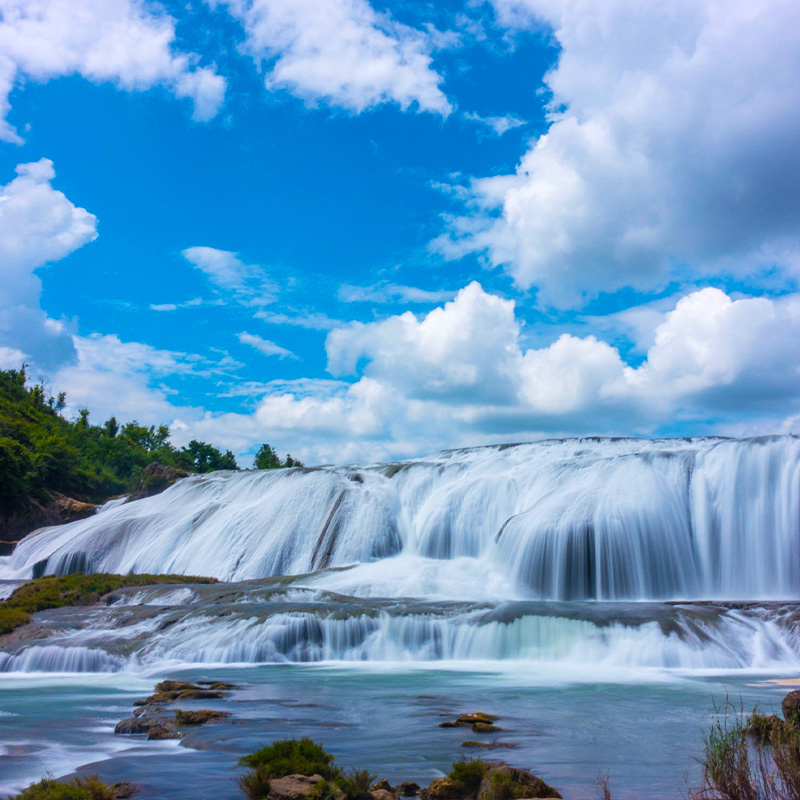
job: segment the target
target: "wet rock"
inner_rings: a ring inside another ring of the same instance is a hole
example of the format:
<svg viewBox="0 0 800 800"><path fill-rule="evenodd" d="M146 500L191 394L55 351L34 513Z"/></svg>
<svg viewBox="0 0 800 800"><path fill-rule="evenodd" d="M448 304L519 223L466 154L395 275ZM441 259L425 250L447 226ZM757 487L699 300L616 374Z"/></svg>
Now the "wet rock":
<svg viewBox="0 0 800 800"><path fill-rule="evenodd" d="M177 709L174 711L176 724L186 726L197 726L227 718L231 716L231 713L206 709L191 711L185 711Z"/></svg>
<svg viewBox="0 0 800 800"><path fill-rule="evenodd" d="M502 730L501 728L492 724L484 722L476 722L471 726L472 732L481 734L488 733L497 732Z"/></svg>
<svg viewBox="0 0 800 800"><path fill-rule="evenodd" d="M157 683L155 687L156 692L177 692L186 689L194 689L198 688L198 685L187 682L177 681L168 679Z"/></svg>
<svg viewBox="0 0 800 800"><path fill-rule="evenodd" d="M800 690L793 690L786 695L782 702L782 709L785 720L791 724L800 727Z"/></svg>
<svg viewBox="0 0 800 800"><path fill-rule="evenodd" d="M461 747L492 749L498 749L505 748L510 749L515 748L519 745L513 743L505 742L476 741L469 740L461 743Z"/></svg>
<svg viewBox="0 0 800 800"><path fill-rule="evenodd" d="M138 794L138 785L128 782L120 782L112 785L111 789L114 795L115 800L127 800Z"/></svg>
<svg viewBox="0 0 800 800"><path fill-rule="evenodd" d="M183 734L179 732L173 724L164 722L157 722L149 728L147 736L148 740L158 740L181 739Z"/></svg>
<svg viewBox="0 0 800 800"><path fill-rule="evenodd" d="M404 797L410 797L418 795L420 791L420 787L417 783L406 781L408 782L403 782L394 788L397 793Z"/></svg>
<svg viewBox="0 0 800 800"><path fill-rule="evenodd" d="M197 686L207 687L207 688L212 690L227 691L239 688L239 686L235 684L219 681L197 681Z"/></svg>
<svg viewBox="0 0 800 800"><path fill-rule="evenodd" d="M497 721L498 717L482 712L475 712L467 714L462 714L454 721L446 721L439 724L439 727L445 728L462 727L472 727L474 732L491 732L486 730L476 729L475 725L486 726L492 726L495 721ZM498 728L491 727L491 730L501 730Z"/></svg>
<svg viewBox="0 0 800 800"><path fill-rule="evenodd" d="M165 680L156 685L156 692L148 697L144 702L146 705L163 704L171 703L180 700L197 700L220 699L226 697L226 690L200 687L200 685L170 680Z"/></svg>
<svg viewBox="0 0 800 800"><path fill-rule="evenodd" d="M148 732L155 722L152 718L146 717L130 717L121 721L115 726L114 733L122 735L144 734Z"/></svg>
<svg viewBox="0 0 800 800"><path fill-rule="evenodd" d="M475 713L466 714L459 716L456 721L459 725L472 725L477 723L492 724L498 720L497 716L492 715L481 712L473 712Z"/></svg>

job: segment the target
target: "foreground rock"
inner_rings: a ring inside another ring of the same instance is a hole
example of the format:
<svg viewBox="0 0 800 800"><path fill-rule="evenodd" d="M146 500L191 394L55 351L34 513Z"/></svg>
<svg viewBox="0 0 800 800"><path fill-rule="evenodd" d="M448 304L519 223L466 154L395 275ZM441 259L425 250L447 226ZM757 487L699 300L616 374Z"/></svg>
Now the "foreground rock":
<svg viewBox="0 0 800 800"><path fill-rule="evenodd" d="M457 762L448 776L433 781L427 788L420 791L420 796L425 800L510 800L514 798L525 798L540 800L552 800L561 798L560 793L540 778L527 770L512 767L502 762L493 763L476 760L465 762Z"/></svg>
<svg viewBox="0 0 800 800"><path fill-rule="evenodd" d="M279 778L274 778L269 781L269 791L266 797L270 800L304 800L314 795L316 786L326 780L320 775L307 776L295 774ZM345 795L341 790L333 788L333 800L345 800Z"/></svg>
<svg viewBox="0 0 800 800"><path fill-rule="evenodd" d="M486 778L481 782L477 795L477 800L501 800L501 797L539 798L543 799L561 798L560 793L537 776L526 770L512 767L505 764L500 764L489 769Z"/></svg>

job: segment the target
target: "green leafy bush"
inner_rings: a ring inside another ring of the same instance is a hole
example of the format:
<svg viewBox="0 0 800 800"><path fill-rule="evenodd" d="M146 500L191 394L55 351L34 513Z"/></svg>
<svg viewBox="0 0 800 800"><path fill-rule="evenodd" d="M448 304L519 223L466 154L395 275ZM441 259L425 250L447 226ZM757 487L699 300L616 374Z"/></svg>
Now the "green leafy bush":
<svg viewBox="0 0 800 800"><path fill-rule="evenodd" d="M85 778L75 778L68 782L62 782L47 778L29 786L16 796L15 800L115 800L115 794L111 787L99 781L96 775Z"/></svg>
<svg viewBox="0 0 800 800"><path fill-rule="evenodd" d="M325 751L322 746L314 742L306 736L300 739L289 739L281 740L241 758L239 763L257 770L261 767L264 777L277 778L293 774L311 776L317 774L328 780L335 778L340 773L333 765L334 757Z"/></svg>
<svg viewBox="0 0 800 800"><path fill-rule="evenodd" d="M337 787L343 791L347 800L371 800L370 788L377 777L366 770L353 770L345 774L339 774L334 781Z"/></svg>
<svg viewBox="0 0 800 800"><path fill-rule="evenodd" d="M337 795L336 786L327 780L324 779L317 783L312 789L309 796L309 800L335 800Z"/></svg>
<svg viewBox="0 0 800 800"><path fill-rule="evenodd" d="M479 759L465 759L453 763L448 778L463 787L464 793L469 794L474 794L477 790L481 782L486 775L488 770L486 763Z"/></svg>

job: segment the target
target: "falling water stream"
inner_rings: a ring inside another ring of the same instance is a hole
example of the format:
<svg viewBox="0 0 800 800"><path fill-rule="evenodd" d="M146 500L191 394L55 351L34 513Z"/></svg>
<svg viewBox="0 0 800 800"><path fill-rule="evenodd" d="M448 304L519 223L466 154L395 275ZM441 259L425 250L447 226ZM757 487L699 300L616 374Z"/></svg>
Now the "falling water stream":
<svg viewBox="0 0 800 800"><path fill-rule="evenodd" d="M449 451L411 462L353 467L217 473L187 478L152 499L110 503L90 519L35 532L0 562L0 580L19 581L41 575L96 571L216 576L221 583L120 590L103 607L44 611L33 628L0 642L0 793L41 775L48 758L63 772L102 758L102 774L136 777L154 797L180 798L182 770L205 775L214 797L237 797L233 757L280 735L312 734L354 766L368 766L392 779L430 780L462 753L460 736L437 727L447 715L485 709L505 718L502 740L515 745L501 756L539 769L569 797L594 797L597 770L616 773L616 797L678 797L685 771L693 772L714 697L776 705L784 689L768 681L800 675L800 445L794 436L751 439L635 440L582 439ZM187 669L192 674L235 676L240 727L223 726L197 734L203 750L160 743L121 743L110 722L125 716L131 693ZM173 777L153 777L155 758L171 764ZM280 698L280 723L269 715L275 695Z"/></svg>

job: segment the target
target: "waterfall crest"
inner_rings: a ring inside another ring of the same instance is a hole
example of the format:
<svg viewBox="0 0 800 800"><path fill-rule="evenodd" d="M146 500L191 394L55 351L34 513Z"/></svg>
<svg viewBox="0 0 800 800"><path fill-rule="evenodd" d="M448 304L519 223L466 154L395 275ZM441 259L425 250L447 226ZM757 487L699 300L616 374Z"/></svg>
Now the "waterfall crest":
<svg viewBox="0 0 800 800"><path fill-rule="evenodd" d="M748 439L639 440L581 439L449 451L411 462L360 467L214 473L185 479L156 497L109 507L89 519L40 531L22 541L11 557L0 559L0 578L86 571L195 574L231 581L329 570L313 580L352 594L457 597L484 592L498 599L606 600L717 599L800 599L800 439L785 436Z"/></svg>

